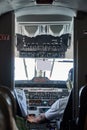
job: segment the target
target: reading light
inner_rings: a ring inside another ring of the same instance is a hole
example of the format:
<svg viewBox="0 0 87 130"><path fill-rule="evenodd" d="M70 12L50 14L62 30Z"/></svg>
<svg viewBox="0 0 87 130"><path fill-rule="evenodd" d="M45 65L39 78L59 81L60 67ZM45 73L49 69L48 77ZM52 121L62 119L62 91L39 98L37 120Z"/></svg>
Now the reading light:
<svg viewBox="0 0 87 130"><path fill-rule="evenodd" d="M36 0L36 3L39 4L52 4L53 2L53 0Z"/></svg>

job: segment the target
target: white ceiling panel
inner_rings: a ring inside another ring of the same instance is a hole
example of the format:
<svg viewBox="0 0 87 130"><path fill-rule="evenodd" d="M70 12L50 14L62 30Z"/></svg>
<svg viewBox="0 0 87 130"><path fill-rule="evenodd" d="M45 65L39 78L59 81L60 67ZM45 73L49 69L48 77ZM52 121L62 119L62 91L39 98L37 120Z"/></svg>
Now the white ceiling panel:
<svg viewBox="0 0 87 130"><path fill-rule="evenodd" d="M43 12L43 9L45 14L48 13L46 14L56 13L61 11L60 8L62 8L67 9L65 8L71 9L77 11L75 10L79 10L87 12L87 0L54 0L53 4L51 5L43 5L45 6L41 5L37 5L35 1L36 0L0 0L0 14L6 13L7 12L11 10L15 10L18 14L18 10L20 13L20 10L23 14L23 9L25 12L25 9L28 15L29 11L30 11L31 14Z"/></svg>

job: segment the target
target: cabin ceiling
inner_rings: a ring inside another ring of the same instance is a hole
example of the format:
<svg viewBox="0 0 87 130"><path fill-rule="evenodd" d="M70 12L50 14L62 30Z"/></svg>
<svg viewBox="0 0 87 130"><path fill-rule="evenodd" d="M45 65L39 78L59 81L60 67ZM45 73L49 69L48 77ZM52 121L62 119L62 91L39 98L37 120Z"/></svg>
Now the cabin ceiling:
<svg viewBox="0 0 87 130"><path fill-rule="evenodd" d="M12 10L14 10L17 15L23 15L23 12L28 14L40 14L44 13L45 14L49 14L60 13L60 11L59 10L63 8L64 8L65 11L66 9L67 8L75 11L79 10L87 12L87 0L53 0L53 3L49 5L46 5L36 4L36 0L0 0L0 14L2 14Z"/></svg>
<svg viewBox="0 0 87 130"><path fill-rule="evenodd" d="M53 0L53 3L51 4L38 4L37 5L36 0L0 0L0 15L2 15L10 11L14 11L16 17L17 23L16 29L16 33L20 33L19 32L28 36L35 36L40 33L40 29L43 28L41 33L45 32L45 33L49 33L57 36L63 33L70 32L68 33L72 33L72 21L74 16L76 16L77 11L83 11L87 12L87 0ZM71 48L66 52L66 57L69 58L73 58L73 44L71 44ZM48 32L47 31L48 29Z"/></svg>
<svg viewBox="0 0 87 130"><path fill-rule="evenodd" d="M32 30L29 28L28 27L31 23L33 23L33 25L36 23L42 24L44 22L45 24L50 23L50 25L54 24L54 22L56 26L58 23L59 30L61 30L61 27L59 27L60 23L62 25L69 23L68 24L72 21L72 17L76 16L76 13L78 10L87 12L87 0L53 0L52 4L38 4L37 5L36 0L0 0L0 15L1 15L10 11L14 11L15 13L16 19L17 17L17 22L21 23L21 26L22 24L25 28L27 32L29 30L33 31L34 29L34 32L36 28L32 29ZM53 27L51 27L51 31L52 31L56 32L56 28L55 25L53 29ZM45 0L39 0L42 1L47 1ZM28 26L26 27L24 26Z"/></svg>
<svg viewBox="0 0 87 130"><path fill-rule="evenodd" d="M30 36L34 36L37 35L38 31L38 25L42 24L44 29L44 25L48 25L50 33L57 35L61 34L61 32L65 31L72 31L72 19L75 15L76 16L77 11L82 11L87 12L87 0L53 0L53 3L51 4L38 4L37 5L36 0L0 0L0 15L2 15L10 11L14 11L15 13L16 18L17 22L20 26L15 26L19 28L16 28L16 32L19 32L21 29L22 26L22 31L26 34ZM68 30L65 29L69 28L68 29ZM71 50L70 53L71 55Z"/></svg>

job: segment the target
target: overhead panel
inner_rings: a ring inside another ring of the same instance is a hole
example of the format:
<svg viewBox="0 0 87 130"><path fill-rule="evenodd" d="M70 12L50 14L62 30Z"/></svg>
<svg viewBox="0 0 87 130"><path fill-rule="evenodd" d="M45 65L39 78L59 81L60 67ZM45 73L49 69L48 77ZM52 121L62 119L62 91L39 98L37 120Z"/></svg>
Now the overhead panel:
<svg viewBox="0 0 87 130"><path fill-rule="evenodd" d="M33 57L40 58L63 58L65 57L65 53L70 46L70 43L68 41L71 36L70 34L65 34L58 37L58 36L47 35L43 34L42 35L38 35L35 37L28 37L23 35L17 34L17 49L19 52L20 57L31 57L35 58Z"/></svg>

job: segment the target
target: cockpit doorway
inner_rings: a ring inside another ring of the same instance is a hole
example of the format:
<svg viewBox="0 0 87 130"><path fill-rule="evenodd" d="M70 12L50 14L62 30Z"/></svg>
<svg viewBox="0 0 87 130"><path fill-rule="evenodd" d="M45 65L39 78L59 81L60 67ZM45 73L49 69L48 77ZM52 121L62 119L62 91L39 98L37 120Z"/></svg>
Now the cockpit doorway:
<svg viewBox="0 0 87 130"><path fill-rule="evenodd" d="M71 31L72 26L72 21L66 22L62 24L53 23L38 23L30 24L26 25L26 23L24 24L17 21L16 26L17 24L16 36L15 57L15 88L18 93L22 91L24 92L26 100L26 106L27 115L36 117L48 111L51 107L57 100L64 99L69 96L70 93L73 85L68 82L70 80L69 77L69 72L73 67L73 34ZM35 129L44 130L44 129L48 130L52 128L55 130L58 128L56 122L57 121L62 119L63 114L62 112L59 116L47 123L43 124L39 124L38 127L35 123L33 124L28 122L27 128L28 126L31 130ZM61 100L60 103L61 105Z"/></svg>

